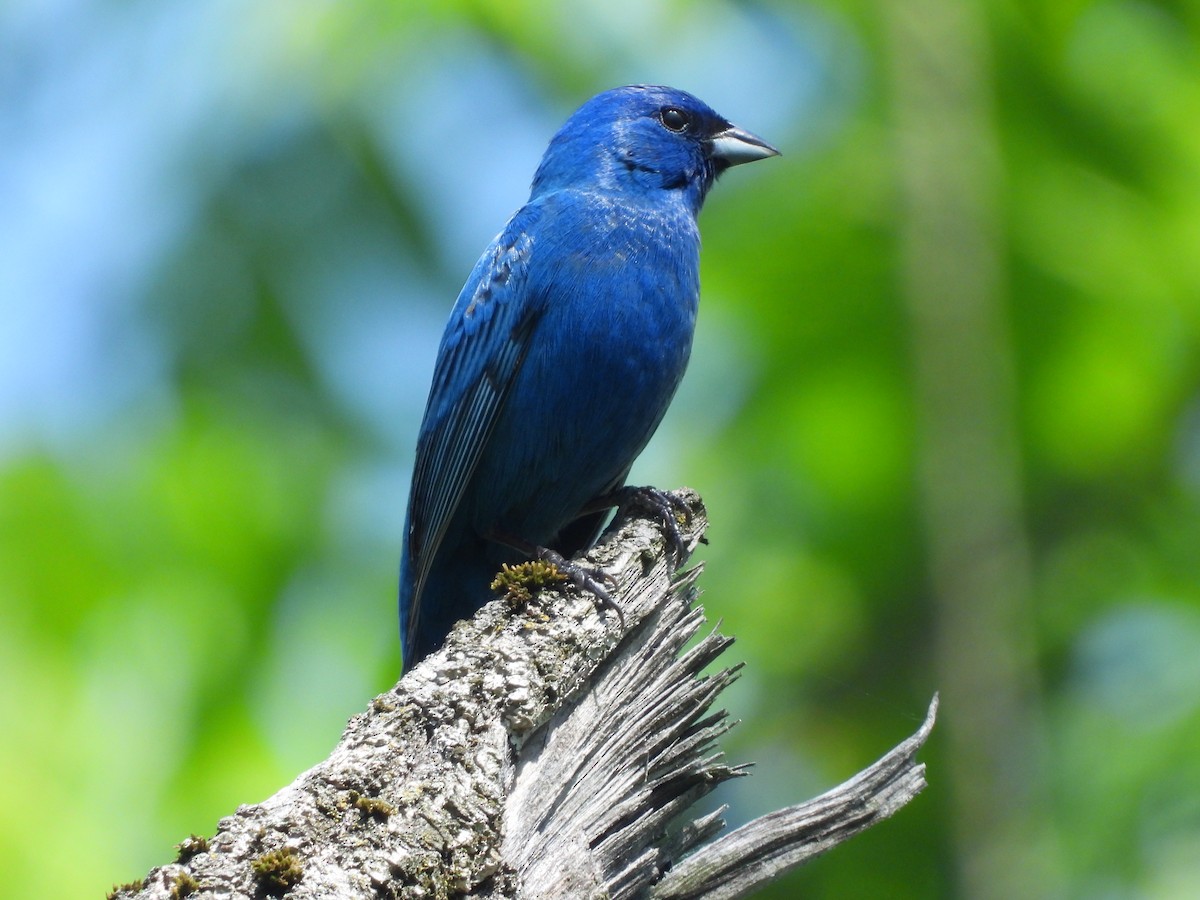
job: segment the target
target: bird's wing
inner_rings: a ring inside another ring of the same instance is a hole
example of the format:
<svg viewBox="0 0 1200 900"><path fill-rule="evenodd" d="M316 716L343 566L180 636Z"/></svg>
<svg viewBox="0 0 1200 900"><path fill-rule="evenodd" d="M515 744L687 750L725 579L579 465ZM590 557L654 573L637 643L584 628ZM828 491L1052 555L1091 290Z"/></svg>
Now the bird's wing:
<svg viewBox="0 0 1200 900"><path fill-rule="evenodd" d="M406 617L406 634L416 635L421 605L420 596L439 545L461 499L527 351L531 335L543 309L528 281L528 262L535 241L531 233L541 212L529 205L517 213L476 264L455 305L438 354L430 396L418 442L409 507L407 562L411 581L408 608L400 613Z"/></svg>

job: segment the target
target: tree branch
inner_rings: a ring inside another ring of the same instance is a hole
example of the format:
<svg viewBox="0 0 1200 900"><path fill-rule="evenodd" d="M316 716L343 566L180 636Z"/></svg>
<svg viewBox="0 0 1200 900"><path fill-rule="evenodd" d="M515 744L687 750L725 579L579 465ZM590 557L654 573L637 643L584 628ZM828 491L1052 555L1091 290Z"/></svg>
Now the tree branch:
<svg viewBox="0 0 1200 900"><path fill-rule="evenodd" d="M115 896L164 900L198 893L230 898L445 898L456 896L503 898L729 898L741 896L891 814L924 788L924 768L912 759L932 728L936 699L922 728L872 767L817 800L769 815L707 844L723 826L720 811L680 825L679 819L696 800L744 768L727 765L714 743L730 726L724 712L709 712L716 695L736 676L736 668L701 674L732 641L712 631L688 647L705 621L693 587L700 567L680 574L654 521L623 517L587 558L613 574L621 617L575 591L545 590L526 603L501 598L455 628L445 644L352 720L331 755L270 798L221 820L213 839L184 841L178 862L152 870L142 884L113 892ZM690 516L680 526L689 553L700 540L708 521L698 495L682 491Z"/></svg>

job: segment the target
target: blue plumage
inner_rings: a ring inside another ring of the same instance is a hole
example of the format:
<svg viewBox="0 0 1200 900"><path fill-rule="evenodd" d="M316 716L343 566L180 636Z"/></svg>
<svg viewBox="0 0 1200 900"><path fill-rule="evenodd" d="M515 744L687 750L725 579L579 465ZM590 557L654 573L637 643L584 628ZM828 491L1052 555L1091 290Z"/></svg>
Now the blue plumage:
<svg viewBox="0 0 1200 900"><path fill-rule="evenodd" d="M682 377L690 350L699 294L699 234L695 219L716 176L729 166L773 155L778 151L731 124L688 93L664 87L630 86L601 93L582 106L553 138L534 178L530 198L480 258L457 299L441 343L428 404L419 435L401 566L400 624L405 669L438 647L456 620L472 615L489 597L489 584L501 563L524 560L532 547L548 547L568 557L593 542L604 517L585 508L624 484L629 468L656 429Z"/></svg>

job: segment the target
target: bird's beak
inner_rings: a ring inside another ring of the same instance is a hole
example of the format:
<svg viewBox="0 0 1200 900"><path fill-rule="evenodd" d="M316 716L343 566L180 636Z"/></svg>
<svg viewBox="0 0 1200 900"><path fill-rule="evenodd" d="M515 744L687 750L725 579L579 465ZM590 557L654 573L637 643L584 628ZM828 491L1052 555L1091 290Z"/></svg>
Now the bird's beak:
<svg viewBox="0 0 1200 900"><path fill-rule="evenodd" d="M780 155L779 151L754 134L731 125L714 135L707 141L707 151L710 158L720 161L726 166L732 166L770 157Z"/></svg>

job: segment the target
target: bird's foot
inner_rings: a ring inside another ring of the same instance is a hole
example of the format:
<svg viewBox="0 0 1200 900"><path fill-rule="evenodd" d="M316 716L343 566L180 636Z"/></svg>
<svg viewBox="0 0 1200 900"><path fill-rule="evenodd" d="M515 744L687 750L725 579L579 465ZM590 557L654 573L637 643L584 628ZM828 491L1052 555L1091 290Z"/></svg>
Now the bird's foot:
<svg viewBox="0 0 1200 900"><path fill-rule="evenodd" d="M687 503L674 494L649 486L623 486L609 495L620 512L625 512L632 508L639 508L658 516L668 547L679 561L683 559L691 552L681 530L681 525L686 525L691 516L691 511Z"/></svg>
<svg viewBox="0 0 1200 900"><path fill-rule="evenodd" d="M591 593L596 599L597 607L614 611L623 629L625 622L622 610L612 597L609 590L616 585L616 580L612 575L600 568L585 565L565 558L559 553L549 548L536 547L533 555L538 559L552 564L577 587Z"/></svg>

